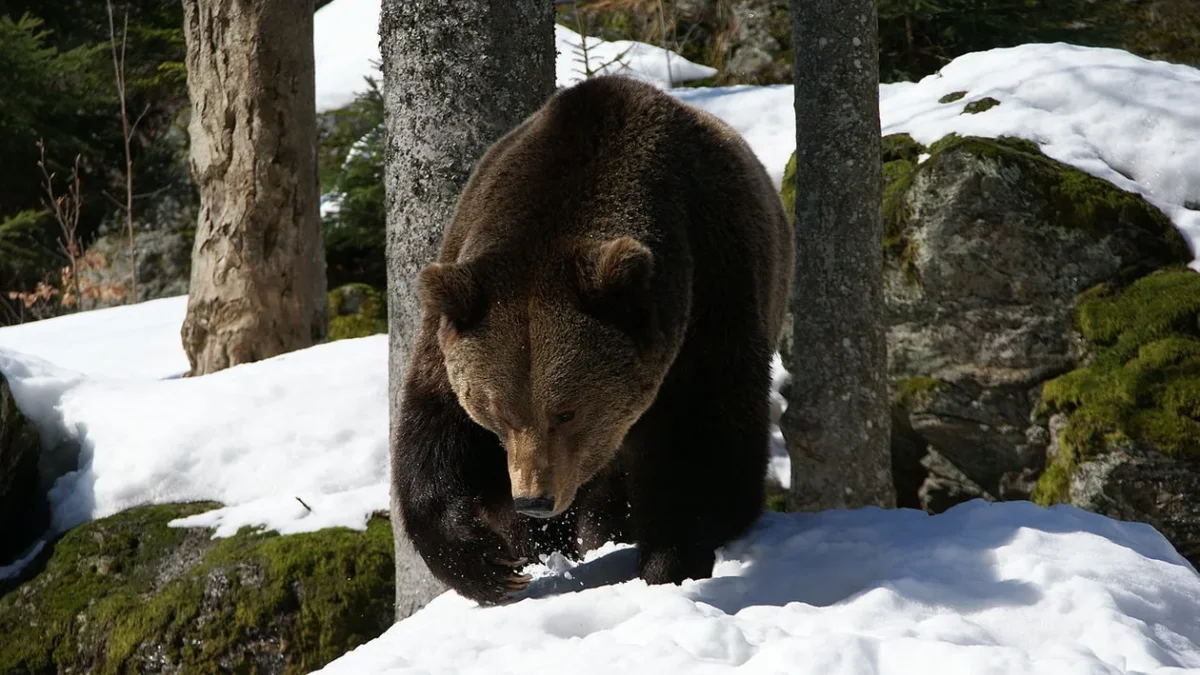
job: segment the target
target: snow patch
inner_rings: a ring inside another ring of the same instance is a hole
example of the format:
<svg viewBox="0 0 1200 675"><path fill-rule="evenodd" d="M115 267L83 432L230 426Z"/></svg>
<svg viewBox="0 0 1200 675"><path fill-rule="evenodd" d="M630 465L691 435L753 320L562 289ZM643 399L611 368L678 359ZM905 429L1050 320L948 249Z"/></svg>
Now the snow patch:
<svg viewBox="0 0 1200 675"><path fill-rule="evenodd" d="M555 557L526 568L535 581L513 605L483 608L449 592L371 641L326 666L319 674L488 674L567 672L579 675L702 673L850 675L877 673L908 675L1113 673L1180 674L1200 668L1200 578L1150 526L1117 522L1070 507L1043 509L1026 502L992 504L976 500L932 518L918 511L865 509L807 514L765 514L750 535L721 551L712 579L675 586L649 586L636 578L636 551L615 545L591 554L582 565Z"/></svg>
<svg viewBox="0 0 1200 675"><path fill-rule="evenodd" d="M218 536L233 534L240 525L257 525L285 532L309 531L335 525L362 529L371 511L388 508L387 393L387 337L381 335L331 343L196 378L165 380L135 380L83 375L7 349L0 349L0 370L8 379L17 403L41 430L48 448L65 439L79 451L78 468L60 477L50 492L53 528L56 532L142 504L213 500L230 507L190 518L189 523L219 527ZM75 316L104 320L105 310Z"/></svg>

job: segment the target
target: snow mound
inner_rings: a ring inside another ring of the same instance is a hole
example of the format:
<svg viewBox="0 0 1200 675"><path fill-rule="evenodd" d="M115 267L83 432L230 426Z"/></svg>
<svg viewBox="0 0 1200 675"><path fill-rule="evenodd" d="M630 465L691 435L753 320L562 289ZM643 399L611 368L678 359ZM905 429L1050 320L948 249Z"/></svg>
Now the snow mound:
<svg viewBox="0 0 1200 675"><path fill-rule="evenodd" d="M1057 44L1032 44L965 55L920 82L885 85L882 90L883 133L906 132L925 145L951 133L992 137L1010 134L1036 142L1046 155L1140 195L1165 212L1192 243L1193 252L1200 255L1200 115L1200 70L1180 65L1151 61L1120 50ZM988 96L1001 103L982 113L962 115L964 107ZM938 99L955 92L967 92L960 100L943 104Z"/></svg>
<svg viewBox="0 0 1200 675"><path fill-rule="evenodd" d="M124 380L83 375L24 354L0 348L0 371L6 375L18 405L38 426L48 447L79 447L78 469L60 477L51 490L53 528L59 532L91 519L103 517L140 504L214 500L231 507L187 519L195 525L220 526L219 536L233 534L239 525L261 525L287 534L338 525L362 529L371 511L388 508L387 393L387 337L381 336L339 341L197 378L162 380ZM83 314L103 316L115 309Z"/></svg>
<svg viewBox="0 0 1200 675"><path fill-rule="evenodd" d="M129 305L77 313L18 325L0 328L0 348L38 357L61 368L83 374L126 379L160 379L180 376L191 368L182 346L180 330L186 314L187 296L178 296Z"/></svg>
<svg viewBox="0 0 1200 675"><path fill-rule="evenodd" d="M378 32L381 0L335 0L314 15L314 52L316 63L316 98L318 113L348 105L357 94L365 90L365 77L383 80L377 65L381 62ZM598 74L620 73L651 82L662 87L712 76L718 73L716 69L694 63L668 50L643 43L627 41L608 42L588 36L586 43L588 53L587 64ZM555 24L557 87L569 86L583 78L585 72L580 35L567 27Z"/></svg>
<svg viewBox="0 0 1200 675"><path fill-rule="evenodd" d="M1024 45L964 55L919 82L880 85L882 134L907 133L927 145L951 133L986 137L1015 136L1038 143L1045 155L1141 195L1165 213L1190 242L1194 254L1200 258L1200 117L1200 69L1144 59L1124 51L1056 43ZM743 134L778 186L796 141L792 86L676 89L673 93L680 99L716 114ZM964 114L964 107L989 96L1000 104L977 114ZM944 96L961 92L965 94L954 102L940 103ZM1200 259L1192 265L1200 271Z"/></svg>
<svg viewBox="0 0 1200 675"><path fill-rule="evenodd" d="M691 62L676 53L656 46L634 41L618 41L608 42L592 37L581 38L581 35L564 26L555 24L555 32L557 57L556 64L556 81L560 88L585 80L589 67L593 75L624 75L649 82L663 88L668 88L676 84L712 77L718 73L716 69ZM584 45L587 53L585 69Z"/></svg>
<svg viewBox="0 0 1200 675"><path fill-rule="evenodd" d="M1022 502L993 504L975 500L933 518L917 511L866 509L815 514L766 514L751 534L721 553L712 579L679 586L648 586L634 577L635 551L611 546L577 567L559 560L530 567L536 579L521 600L507 606L482 608L452 593L444 594L376 639L326 666L320 674L488 674L563 672L576 674L787 673L791 675L942 674L1036 675L1198 672L1200 659L1200 578L1151 527L1114 521L1065 506L1047 510Z"/></svg>

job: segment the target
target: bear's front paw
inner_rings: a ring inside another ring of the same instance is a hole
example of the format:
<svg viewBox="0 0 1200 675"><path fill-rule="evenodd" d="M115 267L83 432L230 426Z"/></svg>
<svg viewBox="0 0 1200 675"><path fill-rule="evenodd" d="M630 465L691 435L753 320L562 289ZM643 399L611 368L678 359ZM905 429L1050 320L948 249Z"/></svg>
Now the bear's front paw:
<svg viewBox="0 0 1200 675"><path fill-rule="evenodd" d="M520 571L528 561L513 554L505 540L480 522L471 532L455 537L456 541L446 541L439 549L437 557L441 563L443 581L461 595L482 604L501 604L529 586L532 577Z"/></svg>

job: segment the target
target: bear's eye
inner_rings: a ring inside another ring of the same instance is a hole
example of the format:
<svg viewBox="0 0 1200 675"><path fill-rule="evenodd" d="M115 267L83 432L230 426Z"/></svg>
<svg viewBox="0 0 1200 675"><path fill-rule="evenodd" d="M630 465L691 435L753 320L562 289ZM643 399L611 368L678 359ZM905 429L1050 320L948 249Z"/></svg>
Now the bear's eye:
<svg viewBox="0 0 1200 675"><path fill-rule="evenodd" d="M552 425L556 427L566 424L573 420L575 416L574 411L562 411L552 415Z"/></svg>

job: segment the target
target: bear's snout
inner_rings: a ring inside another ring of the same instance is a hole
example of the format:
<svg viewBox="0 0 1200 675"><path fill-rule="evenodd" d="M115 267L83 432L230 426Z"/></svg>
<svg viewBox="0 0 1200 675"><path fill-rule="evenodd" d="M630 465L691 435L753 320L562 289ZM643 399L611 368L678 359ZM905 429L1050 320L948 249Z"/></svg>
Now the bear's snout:
<svg viewBox="0 0 1200 675"><path fill-rule="evenodd" d="M553 516L554 512L555 500L551 497L519 497L514 499L514 507L517 512L525 515L537 518L549 518Z"/></svg>

